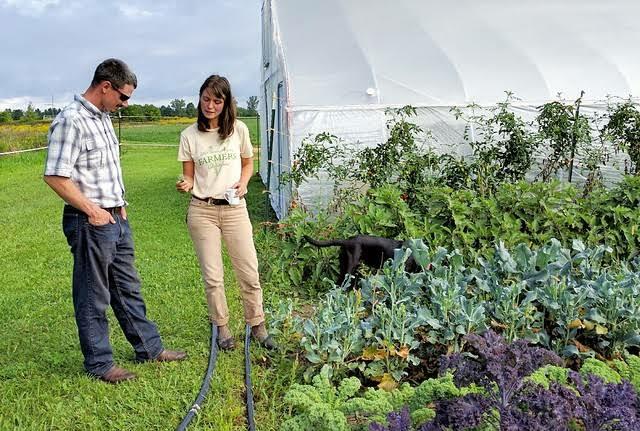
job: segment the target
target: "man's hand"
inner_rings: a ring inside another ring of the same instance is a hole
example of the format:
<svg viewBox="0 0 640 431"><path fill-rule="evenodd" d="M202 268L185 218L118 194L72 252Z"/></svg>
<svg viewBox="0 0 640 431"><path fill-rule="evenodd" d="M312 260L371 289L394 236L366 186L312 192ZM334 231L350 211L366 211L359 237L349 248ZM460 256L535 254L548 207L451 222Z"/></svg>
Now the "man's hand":
<svg viewBox="0 0 640 431"><path fill-rule="evenodd" d="M90 214L92 215L88 215L88 221L91 225L96 226L103 226L109 223L115 224L116 222L112 215L107 211L99 207L95 207L98 208Z"/></svg>
<svg viewBox="0 0 640 431"><path fill-rule="evenodd" d="M95 226L105 225L109 223L116 223L111 214L98 206L86 198L72 181L69 177L51 176L44 176L44 180L63 200L79 210L87 214L89 223Z"/></svg>

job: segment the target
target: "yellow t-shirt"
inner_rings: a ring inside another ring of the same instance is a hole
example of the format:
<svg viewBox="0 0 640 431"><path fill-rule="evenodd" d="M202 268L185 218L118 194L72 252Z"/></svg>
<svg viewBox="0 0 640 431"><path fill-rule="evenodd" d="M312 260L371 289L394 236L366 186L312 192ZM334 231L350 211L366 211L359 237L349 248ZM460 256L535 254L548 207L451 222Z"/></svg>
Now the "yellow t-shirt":
<svg viewBox="0 0 640 431"><path fill-rule="evenodd" d="M234 126L234 132L227 138L221 141L217 128L204 132L199 131L196 123L181 131L178 155L178 161L193 161L195 166L194 173L194 181L192 194L201 198L211 198L223 199L225 190L229 188L239 181L241 176L241 158L253 158L253 150L250 140L249 130L243 122L236 120Z"/></svg>

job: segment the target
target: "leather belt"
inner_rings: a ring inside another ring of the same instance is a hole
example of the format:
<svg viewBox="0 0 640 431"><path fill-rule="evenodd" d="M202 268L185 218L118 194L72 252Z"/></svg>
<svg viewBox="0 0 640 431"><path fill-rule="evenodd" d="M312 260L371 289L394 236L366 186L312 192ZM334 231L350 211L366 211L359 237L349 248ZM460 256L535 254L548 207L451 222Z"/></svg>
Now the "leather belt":
<svg viewBox="0 0 640 431"><path fill-rule="evenodd" d="M112 207L108 208L101 208L104 210L112 214L119 214L122 207Z"/></svg>
<svg viewBox="0 0 640 431"><path fill-rule="evenodd" d="M201 198L194 195L192 195L192 197L198 200L205 202L210 205L229 205L228 201L224 199L208 198Z"/></svg>
<svg viewBox="0 0 640 431"><path fill-rule="evenodd" d="M78 214L82 214L86 215L84 212L70 205L66 204L65 204L64 208L64 212ZM104 210L112 214L112 215L119 214L122 207L120 206L116 206L118 207L113 207L101 208Z"/></svg>

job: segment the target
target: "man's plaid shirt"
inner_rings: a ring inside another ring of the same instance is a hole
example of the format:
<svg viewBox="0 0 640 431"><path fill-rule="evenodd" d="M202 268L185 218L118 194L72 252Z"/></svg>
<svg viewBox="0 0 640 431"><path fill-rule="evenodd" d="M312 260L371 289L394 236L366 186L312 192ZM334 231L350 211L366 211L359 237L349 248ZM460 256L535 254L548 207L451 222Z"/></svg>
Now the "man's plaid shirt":
<svg viewBox="0 0 640 431"><path fill-rule="evenodd" d="M124 194L124 187L120 165L118 141L109 115L101 111L82 96L76 95L73 102L62 110L51 124L48 135L48 147L44 174L70 178L87 198L101 207L106 208L126 205Z"/></svg>

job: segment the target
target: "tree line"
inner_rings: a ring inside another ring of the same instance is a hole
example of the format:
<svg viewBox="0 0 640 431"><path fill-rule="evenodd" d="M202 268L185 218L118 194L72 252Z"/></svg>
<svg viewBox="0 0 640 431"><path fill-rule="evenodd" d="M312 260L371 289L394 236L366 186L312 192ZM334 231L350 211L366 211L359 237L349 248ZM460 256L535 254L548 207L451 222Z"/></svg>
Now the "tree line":
<svg viewBox="0 0 640 431"><path fill-rule="evenodd" d="M120 110L120 114L124 117L130 117L135 121L146 121L155 120L165 117L186 117L193 118L197 116L197 110L195 105L191 102L187 103L184 99L173 99L167 106L163 105L159 107L151 104L132 104ZM23 122L29 122L52 118L60 112L61 108L49 108L45 109L35 108L30 102L25 110L19 109L7 109L0 112L0 123ZM246 108L238 106L237 111L239 117L250 117L257 116L258 101L257 96L250 96L247 101Z"/></svg>

